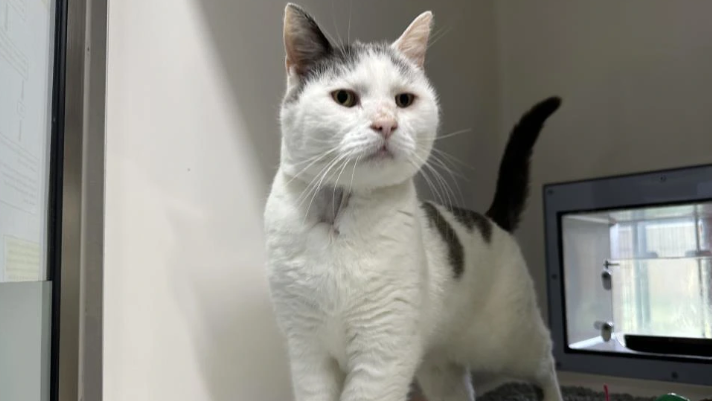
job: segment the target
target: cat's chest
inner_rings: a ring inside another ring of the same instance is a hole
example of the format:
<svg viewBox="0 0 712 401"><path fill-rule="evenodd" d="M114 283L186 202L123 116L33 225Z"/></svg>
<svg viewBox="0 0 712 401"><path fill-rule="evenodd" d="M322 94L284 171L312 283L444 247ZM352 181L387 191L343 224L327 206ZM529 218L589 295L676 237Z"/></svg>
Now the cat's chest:
<svg viewBox="0 0 712 401"><path fill-rule="evenodd" d="M337 216L333 222L309 221L302 222L298 215L282 220L272 232L268 241L271 255L277 256L278 261L294 263L293 268L308 274L332 275L345 279L351 276L357 278L359 272L366 270L392 257L393 253L398 253L397 247L385 245L384 238L392 238L398 230L383 221L376 223L371 222L367 216L348 210Z"/></svg>
<svg viewBox="0 0 712 401"><path fill-rule="evenodd" d="M288 324L300 327L306 322L312 322L319 325L318 331L331 341L337 341L344 324L341 318L357 305L363 304L365 294L372 285L376 284L373 279L376 266L383 265L384 255L373 252L373 245L367 240L350 238L352 234L347 230L335 234L333 227L324 224L298 230L281 232L270 239L270 281L274 300L283 305L281 311L286 313L283 317Z"/></svg>
<svg viewBox="0 0 712 401"><path fill-rule="evenodd" d="M367 293L368 287L389 282L401 282L416 265L418 237L417 226L411 213L383 213L374 216L374 210L365 210L354 204L351 209L342 211L332 224L326 222L308 221L298 214L285 213L267 219L270 281L287 291L309 294L311 302L329 304L334 307L343 306L354 299L359 294ZM285 292L284 296L292 296Z"/></svg>

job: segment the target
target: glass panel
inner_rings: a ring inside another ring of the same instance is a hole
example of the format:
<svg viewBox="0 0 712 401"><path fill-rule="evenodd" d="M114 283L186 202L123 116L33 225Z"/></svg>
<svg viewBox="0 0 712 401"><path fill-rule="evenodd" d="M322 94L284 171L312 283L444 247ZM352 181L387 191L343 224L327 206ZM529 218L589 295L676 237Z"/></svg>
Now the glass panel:
<svg viewBox="0 0 712 401"><path fill-rule="evenodd" d="M685 338L699 340L712 339L712 255L711 249L712 229L712 201L694 204L640 208L612 211L566 214L561 220L564 254L565 294L568 343L571 348L623 352L633 352L626 348L625 335ZM601 322L612 322L610 341L603 332ZM602 272L611 276L610 286L606 287L605 281L594 275ZM597 330L590 329L594 321L598 321Z"/></svg>
<svg viewBox="0 0 712 401"><path fill-rule="evenodd" d="M656 260L622 260L614 273L614 318L617 332L627 334L651 335L677 337L704 338L712 338L709 318L711 305L709 298L709 281L704 285L704 279L710 276L710 260L706 258L668 258ZM645 276L646 285L636 285L636 270L640 277Z"/></svg>
<svg viewBox="0 0 712 401"><path fill-rule="evenodd" d="M45 401L49 399L51 302L52 284L48 279L48 267L46 261L49 159L53 73L54 2L50 0L0 0L0 401Z"/></svg>
<svg viewBox="0 0 712 401"><path fill-rule="evenodd" d="M592 342L600 342L600 333L599 322L607 322L612 320L612 313L611 294L603 287L602 276L604 268L604 263L610 255L609 228L609 221L599 216L565 216L562 220L564 268L564 285L566 305L566 316L568 345L573 348L588 347Z"/></svg>
<svg viewBox="0 0 712 401"><path fill-rule="evenodd" d="M48 162L51 117L53 12L52 2L45 0L0 0L0 175L0 282L38 281L47 279L47 270L44 262L47 218Z"/></svg>

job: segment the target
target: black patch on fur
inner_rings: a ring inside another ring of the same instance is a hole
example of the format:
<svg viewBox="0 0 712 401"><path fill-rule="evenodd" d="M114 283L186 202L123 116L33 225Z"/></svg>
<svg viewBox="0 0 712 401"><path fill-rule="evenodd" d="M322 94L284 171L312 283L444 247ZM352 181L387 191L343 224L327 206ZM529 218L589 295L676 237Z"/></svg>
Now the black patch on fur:
<svg viewBox="0 0 712 401"><path fill-rule="evenodd" d="M495 223L503 229L511 233L517 228L528 197L530 172L530 161L533 148L545 121L560 107L561 99L557 97L550 97L536 105L522 117L511 133L499 168L499 172L494 199L486 215Z"/></svg>
<svg viewBox="0 0 712 401"><path fill-rule="evenodd" d="M464 271L464 249L455 231L434 205L424 201L421 205L427 216L431 227L435 227L442 238L448 246L449 252L449 261L453 270L455 279L459 279L462 275Z"/></svg>
<svg viewBox="0 0 712 401"><path fill-rule="evenodd" d="M454 217L471 231L475 228L479 231L484 240L488 243L491 242L492 232L492 224L489 219L477 212L467 209L456 207L451 207L450 210Z"/></svg>

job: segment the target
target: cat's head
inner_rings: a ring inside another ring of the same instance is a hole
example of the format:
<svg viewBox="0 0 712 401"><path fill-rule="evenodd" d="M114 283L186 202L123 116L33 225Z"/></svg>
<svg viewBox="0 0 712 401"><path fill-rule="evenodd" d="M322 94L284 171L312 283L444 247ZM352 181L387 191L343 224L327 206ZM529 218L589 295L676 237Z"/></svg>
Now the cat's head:
<svg viewBox="0 0 712 401"><path fill-rule="evenodd" d="M287 173L309 183L318 180L324 184L369 189L398 184L413 177L429 157L439 123L439 109L436 94L424 73L424 63L433 16L429 11L416 18L400 37L394 43L355 43L335 46L324 34L311 16L297 6L290 4L286 6L284 22L284 40L286 52L287 88L281 111L282 141L281 169Z"/></svg>

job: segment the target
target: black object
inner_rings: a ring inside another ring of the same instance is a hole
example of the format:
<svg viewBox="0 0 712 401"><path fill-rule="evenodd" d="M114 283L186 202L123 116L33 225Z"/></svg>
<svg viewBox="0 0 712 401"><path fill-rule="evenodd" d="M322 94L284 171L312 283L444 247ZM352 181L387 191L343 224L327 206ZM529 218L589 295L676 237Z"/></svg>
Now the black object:
<svg viewBox="0 0 712 401"><path fill-rule="evenodd" d="M68 0L55 0L55 29L53 46L54 50L52 95L49 180L47 238L47 248L48 280L52 282L51 318L50 339L50 368L49 401L59 401L59 364L61 277L62 213L64 146L65 85Z"/></svg>
<svg viewBox="0 0 712 401"><path fill-rule="evenodd" d="M634 351L648 353L671 355L681 355L705 357L712 357L712 339L705 339L677 337L648 336L642 335L628 335L624 335L626 347Z"/></svg>

